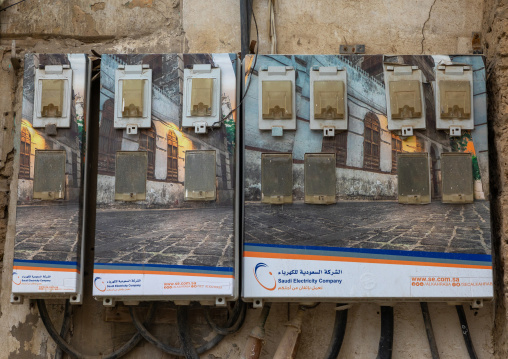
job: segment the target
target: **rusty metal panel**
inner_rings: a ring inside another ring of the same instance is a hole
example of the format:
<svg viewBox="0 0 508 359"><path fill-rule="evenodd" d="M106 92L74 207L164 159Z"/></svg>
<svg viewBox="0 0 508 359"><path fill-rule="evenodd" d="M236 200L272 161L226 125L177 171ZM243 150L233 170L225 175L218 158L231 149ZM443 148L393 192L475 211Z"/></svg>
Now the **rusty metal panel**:
<svg viewBox="0 0 508 359"><path fill-rule="evenodd" d="M216 199L216 151L186 151L185 158L185 201L211 201Z"/></svg>
<svg viewBox="0 0 508 359"><path fill-rule="evenodd" d="M412 204L426 204L431 202L430 171L429 158L428 153L407 153L405 154L399 154L397 158L398 184L398 199L399 203Z"/></svg>
<svg viewBox="0 0 508 359"><path fill-rule="evenodd" d="M443 203L473 203L474 199L473 174L473 170L472 155L469 153L443 153L441 158L442 186L443 195L442 200Z"/></svg>
<svg viewBox="0 0 508 359"><path fill-rule="evenodd" d="M272 153L265 153L261 155L261 181L262 203L277 204L292 203L292 184L293 180L292 169L292 154L284 153L280 153L276 154Z"/></svg>
<svg viewBox="0 0 508 359"><path fill-rule="evenodd" d="M65 176L66 154L65 150L36 150L35 153L34 179L33 194L34 199L50 200L63 199L65 195L65 189L66 185Z"/></svg>
<svg viewBox="0 0 508 359"><path fill-rule="evenodd" d="M146 183L147 175L148 153L145 151L118 151L116 154L115 192L115 200L128 201L136 201L146 199Z"/></svg>
<svg viewBox="0 0 508 359"><path fill-rule="evenodd" d="M336 203L336 175L335 171L336 167L336 155L328 153L317 153L313 154L305 154L305 161L304 165L305 177L305 203L316 204L331 204Z"/></svg>

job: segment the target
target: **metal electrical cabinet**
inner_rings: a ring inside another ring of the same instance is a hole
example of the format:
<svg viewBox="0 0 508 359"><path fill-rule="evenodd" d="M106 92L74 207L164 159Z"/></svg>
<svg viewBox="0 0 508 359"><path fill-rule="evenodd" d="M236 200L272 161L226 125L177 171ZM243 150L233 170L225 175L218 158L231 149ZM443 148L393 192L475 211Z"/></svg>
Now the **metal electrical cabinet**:
<svg viewBox="0 0 508 359"><path fill-rule="evenodd" d="M236 151L237 113L232 111L237 105L237 72L241 69L235 54L172 54L122 55L102 55L98 168L96 234L93 295L107 305L112 305L115 301L160 300L188 301L197 300L221 305L238 297L238 235L237 180Z"/></svg>
<svg viewBox="0 0 508 359"><path fill-rule="evenodd" d="M402 300L464 300L493 298L492 273L486 98L484 58L480 56L280 55L249 55L244 61L245 82L250 84L244 103L243 154L243 179L244 211L242 297L258 306L266 301L334 301L371 299Z"/></svg>
<svg viewBox="0 0 508 359"><path fill-rule="evenodd" d="M25 58L22 111L21 119L17 124L16 162L19 166L16 217L16 225L11 302L20 303L23 298L68 298L73 303L82 303L82 257L84 220L85 162L90 76L90 62L85 54L27 54Z"/></svg>

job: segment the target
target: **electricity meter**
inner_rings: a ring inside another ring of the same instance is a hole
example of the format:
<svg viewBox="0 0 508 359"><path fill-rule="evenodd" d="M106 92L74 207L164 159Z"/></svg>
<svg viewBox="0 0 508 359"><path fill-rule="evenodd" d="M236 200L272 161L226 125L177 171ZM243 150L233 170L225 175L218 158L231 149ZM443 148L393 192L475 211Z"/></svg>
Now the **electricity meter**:
<svg viewBox="0 0 508 359"><path fill-rule="evenodd" d="M33 124L34 128L44 128L49 125L54 125L58 128L69 128L71 124L71 111L73 72L69 65L47 65L35 70L35 82L34 87L35 93L34 98L34 102Z"/></svg>
<svg viewBox="0 0 508 359"><path fill-rule="evenodd" d="M184 69L182 126L194 128L194 132L200 134L206 133L208 128L213 127L220 127L222 122L221 113L221 74L220 67L214 67L210 64L195 64L190 68Z"/></svg>
<svg viewBox="0 0 508 359"><path fill-rule="evenodd" d="M86 225L86 184L87 162L91 157L87 134L89 127L89 96L91 89L91 62L86 54L38 54L30 53L25 55L22 106L22 112L19 121L15 121L18 142L15 155L19 170L13 179L18 188L11 193L17 202L14 244L11 303L20 304L25 299L66 299L73 304L81 304L83 291L84 229Z"/></svg>
<svg viewBox="0 0 508 359"><path fill-rule="evenodd" d="M439 130L448 130L451 136L461 136L463 130L474 130L473 91L473 72L470 65L449 64L451 65L438 65L436 69L436 128Z"/></svg>
<svg viewBox="0 0 508 359"><path fill-rule="evenodd" d="M137 134L139 128L150 128L151 124L152 88L152 70L146 65L119 65L115 72L115 111L114 128L127 129L127 134Z"/></svg>
<svg viewBox="0 0 508 359"><path fill-rule="evenodd" d="M384 63L384 69L388 122L388 129L391 131L398 131L403 136L413 136L413 129L425 129L426 125L425 108L423 98L422 71L415 66L396 64L388 64Z"/></svg>
<svg viewBox="0 0 508 359"><path fill-rule="evenodd" d="M310 73L310 129L315 130L322 130L325 137L333 137L335 134L335 130L347 130L348 126L347 105L347 73L344 68L332 67L315 67Z"/></svg>
<svg viewBox="0 0 508 359"><path fill-rule="evenodd" d="M284 130L296 130L295 97L295 72L293 68L289 66L269 66L259 72L259 99L258 103L259 109L259 120L258 125L260 130L272 130L272 136L282 136Z"/></svg>

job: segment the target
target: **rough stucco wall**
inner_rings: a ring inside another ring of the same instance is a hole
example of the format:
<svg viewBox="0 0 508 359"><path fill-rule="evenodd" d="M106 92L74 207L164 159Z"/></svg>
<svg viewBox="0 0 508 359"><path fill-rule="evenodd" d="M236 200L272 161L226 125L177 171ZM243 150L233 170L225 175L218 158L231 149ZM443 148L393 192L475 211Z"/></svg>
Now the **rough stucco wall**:
<svg viewBox="0 0 508 359"><path fill-rule="evenodd" d="M494 236L495 274L495 293L496 297L494 338L496 353L499 358L508 358L508 264L507 260L508 252L508 195L506 189L508 185L508 139L507 135L508 127L508 36L507 32L508 26L508 0L486 0L483 25L484 46L487 59L487 71L488 77L487 90L489 94L489 116L492 128L491 135L491 147L492 151L491 162L496 164L490 177L494 180L491 186L494 200L492 206L495 211L494 221L496 225L493 232Z"/></svg>
<svg viewBox="0 0 508 359"><path fill-rule="evenodd" d="M388 1L378 0L318 0L314 1L298 0L276 0L275 16L278 46L277 52L283 54L317 54L338 53L340 44L365 44L367 53L374 54L446 54L465 53L470 50L471 31L481 31L483 1L479 0L447 1L443 0ZM239 28L239 5L237 1L219 0L215 1L185 0L183 7L183 23L190 52L238 51L240 47ZM268 12L268 1L260 0L252 0L259 29L260 53L270 52ZM256 39L254 21L252 21L251 39Z"/></svg>
<svg viewBox="0 0 508 359"><path fill-rule="evenodd" d="M0 113L13 110L21 114L21 78L9 67L10 39L17 39L17 46L23 52L100 52L238 52L240 47L239 1L234 0L132 0L71 0L60 2L50 0L27 1L0 13L0 55L2 59L0 73ZM276 17L279 53L337 53L340 43L364 43L368 53L469 53L471 32L482 29L481 13L485 7L484 31L487 42L489 59L495 62L490 90L496 90L491 109L493 114L508 110L507 97L506 57L502 57L497 49L507 45L504 29L508 28L506 1L484 0L420 0L409 2L401 0L365 0L318 0L311 2L300 0L277 0ZM18 183L10 182L13 163L11 159L5 166L0 165L0 257L5 244L0 295L0 358L48 357L53 355L56 347L47 334L32 302L13 307L9 302L14 231L14 202L11 197L8 233L5 237L7 185L13 194ZM113 347L117 348L132 335L133 329L130 324L105 322L103 305L92 300L90 292L91 284L88 280L84 306L75 309L72 344L88 353L106 353ZM379 304L355 304L350 312L347 330L340 358L375 358L379 339L380 321ZM419 305L415 302L395 305L395 334L393 358L431 358ZM334 304L323 304L305 315L298 358L320 358L325 353L333 323ZM465 358L467 354L455 310L451 305L429 304L438 347L443 358ZM480 359L493 357L492 330L492 305L487 303L479 312L466 310L473 341ZM287 320L296 313L296 304L274 304L266 326L267 336L262 358L271 358L282 336ZM207 359L238 358L250 331L255 324L260 311L249 310L245 325L240 332L227 338L213 351L202 356ZM506 313L502 301L496 308L495 347L499 358L507 357ZM267 0L253 0L259 28L261 54L269 51ZM145 342L126 357L131 358L172 358ZM498 153L503 153L506 147L499 139L505 131L507 115L495 117ZM169 325L154 325L154 331L159 337L174 341L174 322L171 316ZM62 307L57 303L49 306L58 327ZM508 300L499 282L499 299ZM13 4L16 0L6 0L1 7ZM503 185L508 172L503 169ZM254 21L251 39L255 39ZM508 233L503 231L504 244ZM504 272L501 268L497 274L501 277Z"/></svg>

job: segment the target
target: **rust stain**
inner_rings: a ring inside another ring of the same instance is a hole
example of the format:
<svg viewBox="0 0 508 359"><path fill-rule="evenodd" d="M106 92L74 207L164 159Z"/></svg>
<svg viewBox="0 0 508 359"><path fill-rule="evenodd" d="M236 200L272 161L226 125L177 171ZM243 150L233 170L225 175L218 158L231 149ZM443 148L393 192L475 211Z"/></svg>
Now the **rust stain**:
<svg viewBox="0 0 508 359"><path fill-rule="evenodd" d="M153 3L154 0L132 0L125 3L124 6L130 9L134 8L135 7L152 7Z"/></svg>
<svg viewBox="0 0 508 359"><path fill-rule="evenodd" d="M104 2L98 2L91 5L91 10L95 12L97 11L104 10L106 5L106 3Z"/></svg>

